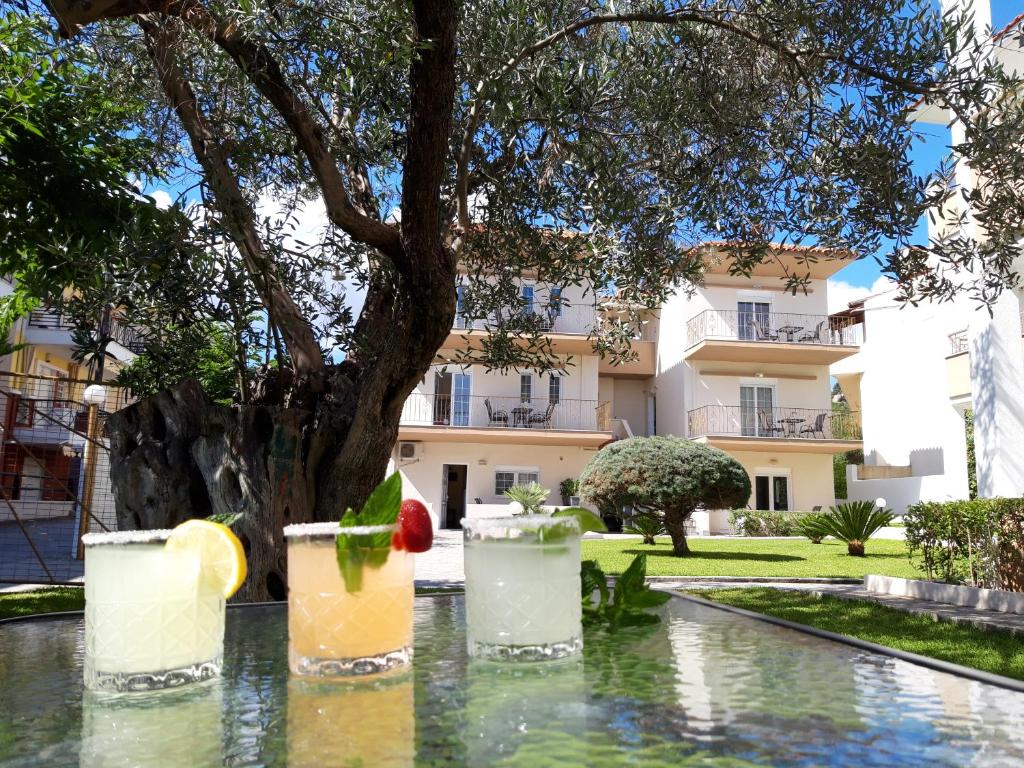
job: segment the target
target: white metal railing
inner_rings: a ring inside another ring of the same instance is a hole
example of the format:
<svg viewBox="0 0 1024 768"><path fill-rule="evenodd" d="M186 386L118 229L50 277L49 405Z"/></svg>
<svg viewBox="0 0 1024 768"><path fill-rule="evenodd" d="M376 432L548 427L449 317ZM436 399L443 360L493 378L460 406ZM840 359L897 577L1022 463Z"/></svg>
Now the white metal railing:
<svg viewBox="0 0 1024 768"><path fill-rule="evenodd" d="M496 330L500 328L529 331L534 329L544 332L587 335L591 333L599 321L594 305L587 304L570 304L564 301L556 304L538 301L531 306L506 308L482 319L469 319L457 313L454 325L454 329Z"/></svg>
<svg viewBox="0 0 1024 768"><path fill-rule="evenodd" d="M950 348L950 356L959 354L968 351L969 347L968 335L967 328L959 331L949 334Z"/></svg>
<svg viewBox="0 0 1024 768"><path fill-rule="evenodd" d="M819 439L860 440L862 436L860 413L815 409L780 407L769 408L717 405L709 405L690 410L688 414L688 436L692 438L706 436L732 436L801 439Z"/></svg>
<svg viewBox="0 0 1024 768"><path fill-rule="evenodd" d="M526 430L611 431L607 403L591 400L561 399L554 401L544 398L534 398L525 402L520 397L478 396L420 393L415 391L405 402L401 416L401 424L410 426L419 425L477 428L483 427Z"/></svg>
<svg viewBox="0 0 1024 768"><path fill-rule="evenodd" d="M690 347L706 340L734 340L773 343L793 343L835 346L857 346L863 342L863 325L848 318L787 313L711 309L700 313L687 322L687 342Z"/></svg>

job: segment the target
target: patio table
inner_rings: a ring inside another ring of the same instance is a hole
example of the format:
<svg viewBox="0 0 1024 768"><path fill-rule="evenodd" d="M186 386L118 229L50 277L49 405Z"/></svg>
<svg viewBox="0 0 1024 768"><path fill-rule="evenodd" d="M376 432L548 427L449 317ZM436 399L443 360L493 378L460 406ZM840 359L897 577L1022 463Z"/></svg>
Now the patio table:
<svg viewBox="0 0 1024 768"><path fill-rule="evenodd" d="M529 419L533 412L532 408L524 406L514 408L510 410L513 417L513 426L524 426L529 427Z"/></svg>
<svg viewBox="0 0 1024 768"><path fill-rule="evenodd" d="M415 659L411 670L376 680L321 681L288 675L286 605L228 607L223 678L150 694L96 695L82 689L84 634L81 613L0 623L0 767L111 766L332 766L356 763L377 768L561 764L640 767L706 763L725 765L862 765L868 747L873 764L893 767L1016 766L1024 764L1024 735L1019 728L1024 692L913 662L760 621L677 596L659 610L660 624L611 631L587 629L582 656L551 662L519 663L480 662L467 658L462 595L417 596L414 609Z"/></svg>
<svg viewBox="0 0 1024 768"><path fill-rule="evenodd" d="M794 342L794 335L798 332L804 329L805 326L787 325L785 326L781 326L777 328L778 332L786 335L788 342Z"/></svg>
<svg viewBox="0 0 1024 768"><path fill-rule="evenodd" d="M779 423L785 424L786 436L789 437L795 437L797 425L803 423L806 419L794 417L790 417L788 418L779 419Z"/></svg>

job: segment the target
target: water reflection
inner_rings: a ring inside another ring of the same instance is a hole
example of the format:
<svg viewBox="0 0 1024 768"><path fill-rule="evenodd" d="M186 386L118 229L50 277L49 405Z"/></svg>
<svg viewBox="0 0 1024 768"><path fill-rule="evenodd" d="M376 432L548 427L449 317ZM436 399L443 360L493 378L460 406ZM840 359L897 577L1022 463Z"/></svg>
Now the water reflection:
<svg viewBox="0 0 1024 768"><path fill-rule="evenodd" d="M292 678L287 688L287 762L289 768L317 767L331 765L354 765L385 768L402 768L415 764L415 719L412 675L406 672L395 678L346 682L334 681L325 682Z"/></svg>
<svg viewBox="0 0 1024 768"><path fill-rule="evenodd" d="M221 686L215 682L185 687L179 690L134 694L109 694L86 691L82 701L82 736L79 756L81 768L114 768L143 765L154 768L178 768L182 766L209 766L222 764L223 725L221 716L223 699Z"/></svg>

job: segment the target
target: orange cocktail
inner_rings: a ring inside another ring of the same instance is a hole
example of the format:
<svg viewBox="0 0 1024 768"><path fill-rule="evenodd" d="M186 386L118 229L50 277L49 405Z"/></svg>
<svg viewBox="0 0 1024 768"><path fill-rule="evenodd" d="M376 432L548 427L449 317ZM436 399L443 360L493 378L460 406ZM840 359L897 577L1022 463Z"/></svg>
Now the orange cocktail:
<svg viewBox="0 0 1024 768"><path fill-rule="evenodd" d="M288 545L289 625L289 667L295 674L317 676L374 674L407 665L412 657L413 560L411 553L389 547L337 547L336 541L339 531L368 543L394 531L396 526L369 526L340 528L336 522L286 526L285 533Z"/></svg>

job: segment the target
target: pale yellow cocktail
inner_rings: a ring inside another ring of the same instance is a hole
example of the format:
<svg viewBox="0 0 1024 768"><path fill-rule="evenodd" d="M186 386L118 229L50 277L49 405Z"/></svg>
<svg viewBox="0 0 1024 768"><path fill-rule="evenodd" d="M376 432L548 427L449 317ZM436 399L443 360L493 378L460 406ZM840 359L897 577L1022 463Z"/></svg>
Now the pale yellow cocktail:
<svg viewBox="0 0 1024 768"><path fill-rule="evenodd" d="M289 626L289 666L295 674L318 676L371 674L397 668L409 663L412 655L413 557L406 551L383 548L365 564L357 565L358 581L342 579L335 540L341 529L337 523L287 526L284 531L288 544ZM352 536L391 533L396 526L363 526L343 529Z"/></svg>

